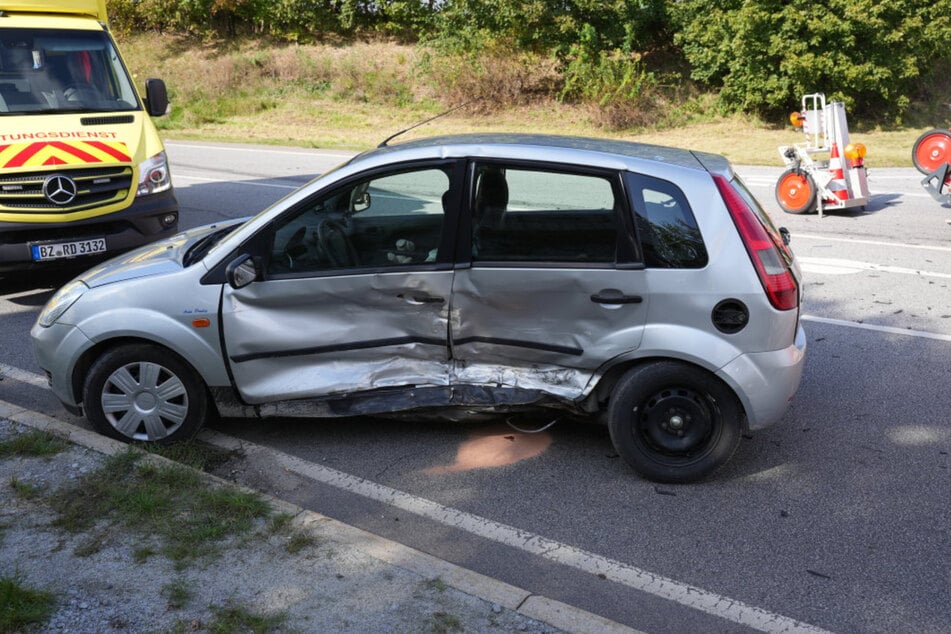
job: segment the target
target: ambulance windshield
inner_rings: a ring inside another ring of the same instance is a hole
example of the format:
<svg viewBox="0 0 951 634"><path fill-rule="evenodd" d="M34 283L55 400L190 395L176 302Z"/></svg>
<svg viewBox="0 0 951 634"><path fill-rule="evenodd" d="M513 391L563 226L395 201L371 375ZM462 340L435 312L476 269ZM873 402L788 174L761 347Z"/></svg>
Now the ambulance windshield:
<svg viewBox="0 0 951 634"><path fill-rule="evenodd" d="M103 33L89 31L0 29L0 116L11 114L39 114L85 112L107 112L136 110L140 108L138 99L126 72L110 39Z"/></svg>

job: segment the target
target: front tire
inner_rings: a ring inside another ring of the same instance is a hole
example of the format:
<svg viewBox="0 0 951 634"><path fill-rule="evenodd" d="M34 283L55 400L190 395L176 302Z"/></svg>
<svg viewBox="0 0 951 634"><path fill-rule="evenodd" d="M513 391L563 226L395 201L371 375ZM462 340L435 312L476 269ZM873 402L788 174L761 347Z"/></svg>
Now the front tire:
<svg viewBox="0 0 951 634"><path fill-rule="evenodd" d="M609 406L608 422L611 439L620 456L640 475L652 481L675 483L694 482L712 473L729 461L739 444L742 426L742 409L732 391L718 379L704 370L676 361L659 361L636 367L623 376L615 387Z"/></svg>
<svg viewBox="0 0 951 634"><path fill-rule="evenodd" d="M167 444L192 437L204 423L208 407L204 385L197 373L186 363L168 350L149 344L132 344L118 347L106 352L94 362L89 371L83 389L84 407L87 419L99 433L127 442L139 441Z"/></svg>

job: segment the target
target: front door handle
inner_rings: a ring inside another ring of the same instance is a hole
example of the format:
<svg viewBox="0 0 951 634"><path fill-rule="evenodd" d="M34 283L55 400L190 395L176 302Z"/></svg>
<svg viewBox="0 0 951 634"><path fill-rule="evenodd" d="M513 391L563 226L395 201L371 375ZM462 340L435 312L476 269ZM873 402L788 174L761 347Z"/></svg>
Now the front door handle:
<svg viewBox="0 0 951 634"><path fill-rule="evenodd" d="M436 304L441 304L445 302L444 298L440 297L420 294L401 294L397 296L411 305Z"/></svg>
<svg viewBox="0 0 951 634"><path fill-rule="evenodd" d="M627 304L637 304L642 303L643 299L640 295L628 295L617 289L603 289L597 293L590 296L591 301L600 304L614 305Z"/></svg>

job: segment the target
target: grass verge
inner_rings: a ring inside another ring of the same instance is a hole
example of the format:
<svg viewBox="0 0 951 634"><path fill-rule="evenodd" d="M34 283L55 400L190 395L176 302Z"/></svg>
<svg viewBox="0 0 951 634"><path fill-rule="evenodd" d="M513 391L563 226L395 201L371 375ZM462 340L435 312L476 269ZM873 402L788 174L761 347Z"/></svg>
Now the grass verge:
<svg viewBox="0 0 951 634"><path fill-rule="evenodd" d="M55 600L51 593L24 586L18 577L2 576L0 580L0 632L16 632L34 623L46 623L54 610Z"/></svg>
<svg viewBox="0 0 951 634"><path fill-rule="evenodd" d="M74 484L58 491L51 498L51 505L57 516L53 524L73 533L87 532L89 537L79 546L83 554L90 554L107 538L108 530L93 530L102 522L127 528L143 535L143 541L156 540L157 551L172 560L179 569L194 561L213 556L224 539L250 533L256 520L266 518L270 513L270 507L258 495L225 487L219 488L208 485L197 472L180 465L158 466L140 461L144 453L131 449L123 453L108 457L101 468L85 475ZM152 552L145 543L137 552L136 559L145 560Z"/></svg>
<svg viewBox="0 0 951 634"><path fill-rule="evenodd" d="M161 76L167 81L173 103L172 115L155 120L167 138L362 150L374 147L387 136L458 104L463 96L450 97L428 68L427 54L414 47L382 42L343 45L288 45L256 40L209 41L166 34L147 33L126 36L119 42L136 77ZM498 132L551 133L623 139L725 154L734 164L783 166L777 147L803 141L787 120L767 121L748 116L719 114L711 96L700 94L651 106L639 125L615 129L604 124L605 114L598 105L565 103L547 95L521 100L488 99L416 129L398 140L445 134ZM911 148L922 131L951 124L950 109L943 120L936 120L923 126L886 129L854 118L850 120L851 138L868 146L868 167L911 166ZM528 81L519 74L512 78L502 73L496 80L521 85ZM789 111L800 109L799 103L790 103Z"/></svg>
<svg viewBox="0 0 951 634"><path fill-rule="evenodd" d="M208 631L214 634L229 634L235 632L245 632L257 634L263 634L274 631L280 628L286 620L286 614L282 613L272 614L262 614L251 611L241 606L230 604L223 606L212 606L211 610L216 618L208 625Z"/></svg>
<svg viewBox="0 0 951 634"><path fill-rule="evenodd" d="M64 451L68 446L67 442L53 435L43 431L34 430L22 434L18 434L7 440L0 442L0 457L16 456L29 457L50 457Z"/></svg>

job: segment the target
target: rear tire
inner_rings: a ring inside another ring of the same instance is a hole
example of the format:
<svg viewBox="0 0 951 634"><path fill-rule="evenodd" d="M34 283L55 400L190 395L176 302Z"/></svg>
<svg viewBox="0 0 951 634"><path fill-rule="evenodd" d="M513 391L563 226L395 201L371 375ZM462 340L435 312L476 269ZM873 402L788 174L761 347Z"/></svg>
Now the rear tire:
<svg viewBox="0 0 951 634"><path fill-rule="evenodd" d="M774 193L777 201L784 212L792 214L800 214L809 213L817 209L817 188L813 179L810 174L791 168L781 174L776 184Z"/></svg>
<svg viewBox="0 0 951 634"><path fill-rule="evenodd" d="M208 407L205 386L197 373L186 363L166 349L148 344L132 344L118 347L107 351L93 363L86 378L83 391L84 407L87 419L98 432L125 442L139 441L167 444L192 437L204 423Z"/></svg>
<svg viewBox="0 0 951 634"><path fill-rule="evenodd" d="M673 483L693 482L711 474L730 460L739 444L742 426L742 410L733 392L715 376L699 368L675 361L659 361L636 367L623 376L615 387L609 406L608 423L612 441L617 451L633 470L649 480Z"/></svg>
<svg viewBox="0 0 951 634"><path fill-rule="evenodd" d="M936 170L944 163L951 163L951 130L935 129L923 133L915 142L912 152L912 160L917 170L925 174L930 174Z"/></svg>

